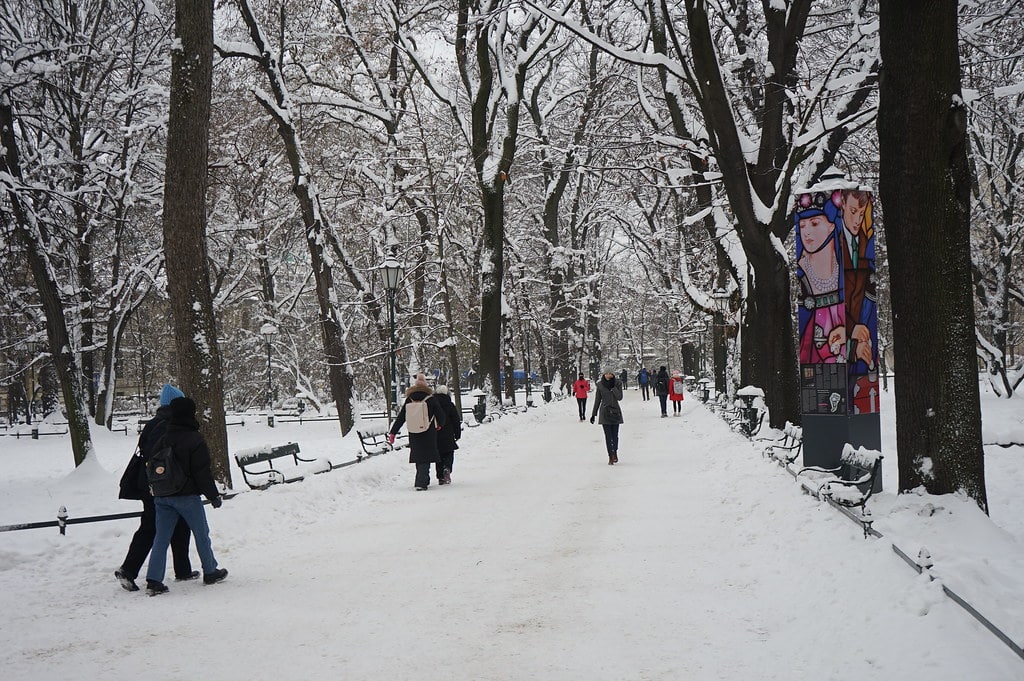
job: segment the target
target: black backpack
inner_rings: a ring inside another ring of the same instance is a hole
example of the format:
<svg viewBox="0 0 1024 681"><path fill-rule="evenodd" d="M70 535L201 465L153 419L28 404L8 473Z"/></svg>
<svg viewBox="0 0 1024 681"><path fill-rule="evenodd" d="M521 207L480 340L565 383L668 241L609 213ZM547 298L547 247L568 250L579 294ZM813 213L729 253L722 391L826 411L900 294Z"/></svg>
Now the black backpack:
<svg viewBox="0 0 1024 681"><path fill-rule="evenodd" d="M162 438L155 447L155 451L146 462L146 475L151 493L154 497L173 496L183 489L187 481L187 475L174 453L174 448Z"/></svg>

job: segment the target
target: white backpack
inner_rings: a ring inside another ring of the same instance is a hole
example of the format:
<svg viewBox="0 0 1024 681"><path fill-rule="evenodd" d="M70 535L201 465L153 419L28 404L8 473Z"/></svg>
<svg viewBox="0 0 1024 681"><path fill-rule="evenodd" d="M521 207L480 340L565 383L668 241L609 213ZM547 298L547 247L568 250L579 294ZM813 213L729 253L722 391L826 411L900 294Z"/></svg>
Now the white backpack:
<svg viewBox="0 0 1024 681"><path fill-rule="evenodd" d="M681 395L684 393L684 388L682 380L674 380L672 387L674 393Z"/></svg>
<svg viewBox="0 0 1024 681"><path fill-rule="evenodd" d="M426 432L431 426L431 419L428 408L427 401L431 396L426 397L423 401L411 400L405 405L406 413L406 426L409 433L419 433Z"/></svg>

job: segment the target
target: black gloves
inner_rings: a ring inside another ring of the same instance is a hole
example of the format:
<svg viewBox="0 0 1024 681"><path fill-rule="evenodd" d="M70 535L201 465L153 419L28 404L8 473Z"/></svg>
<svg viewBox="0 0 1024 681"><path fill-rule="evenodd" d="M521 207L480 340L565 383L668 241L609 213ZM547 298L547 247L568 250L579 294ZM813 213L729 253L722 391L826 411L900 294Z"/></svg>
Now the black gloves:
<svg viewBox="0 0 1024 681"><path fill-rule="evenodd" d="M217 496L210 500L211 506L216 509L216 508L220 508L223 502L221 497Z"/></svg>

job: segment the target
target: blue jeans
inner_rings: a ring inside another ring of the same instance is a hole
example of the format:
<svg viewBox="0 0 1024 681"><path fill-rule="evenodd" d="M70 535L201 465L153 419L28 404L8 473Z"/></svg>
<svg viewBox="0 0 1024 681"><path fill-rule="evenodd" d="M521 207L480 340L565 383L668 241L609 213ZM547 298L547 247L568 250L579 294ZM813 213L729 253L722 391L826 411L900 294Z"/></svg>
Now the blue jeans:
<svg viewBox="0 0 1024 681"><path fill-rule="evenodd" d="M609 455L617 453L619 442L619 424L602 424L606 442L606 447Z"/></svg>
<svg viewBox="0 0 1024 681"><path fill-rule="evenodd" d="M146 578L150 581L163 582L166 568L167 551L174 528L179 518L183 518L191 530L195 540L195 545L201 560L204 574L209 574L215 571L218 566L212 548L206 516L201 497L197 495L179 496L158 497L154 499L156 510L156 534L150 556Z"/></svg>

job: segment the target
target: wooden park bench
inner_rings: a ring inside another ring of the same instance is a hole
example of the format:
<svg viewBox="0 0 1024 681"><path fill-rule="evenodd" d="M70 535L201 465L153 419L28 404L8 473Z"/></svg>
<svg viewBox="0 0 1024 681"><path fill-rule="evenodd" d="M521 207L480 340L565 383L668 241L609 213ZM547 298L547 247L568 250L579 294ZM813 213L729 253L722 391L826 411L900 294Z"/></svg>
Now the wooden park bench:
<svg viewBox="0 0 1024 681"><path fill-rule="evenodd" d="M881 467L884 456L878 451L861 447L855 448L847 442L842 450L839 466L833 468L807 467L800 469L796 475L804 490L820 499L825 499L837 506L849 509L861 508L861 516L859 520L864 528L866 536L870 530L871 520L866 504L874 492L881 490Z"/></svg>
<svg viewBox="0 0 1024 681"><path fill-rule="evenodd" d="M314 463L318 459L306 459L299 456L300 449L298 444L290 442L284 445L249 449L237 452L234 456L246 483L251 489L265 489L274 484L295 482L303 479L305 475L286 476L284 472L275 468L273 462L277 459L290 456L297 467L301 463ZM251 467L258 464L266 464L265 468L255 469ZM330 461L326 461L327 467L324 472L331 469Z"/></svg>
<svg viewBox="0 0 1024 681"><path fill-rule="evenodd" d="M787 421L784 427L784 436L782 440L770 444L763 450L762 455L769 459L778 463L783 466L793 463L800 455L802 451L802 428Z"/></svg>
<svg viewBox="0 0 1024 681"><path fill-rule="evenodd" d="M396 442L392 446L388 441L389 431L387 427L378 427L365 428L357 432L365 457L360 456L359 461L363 458L382 454L393 449L399 449L408 446L407 434L403 432L396 435Z"/></svg>

